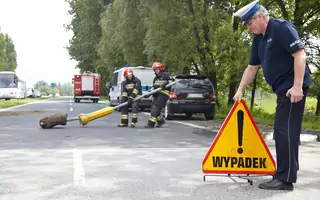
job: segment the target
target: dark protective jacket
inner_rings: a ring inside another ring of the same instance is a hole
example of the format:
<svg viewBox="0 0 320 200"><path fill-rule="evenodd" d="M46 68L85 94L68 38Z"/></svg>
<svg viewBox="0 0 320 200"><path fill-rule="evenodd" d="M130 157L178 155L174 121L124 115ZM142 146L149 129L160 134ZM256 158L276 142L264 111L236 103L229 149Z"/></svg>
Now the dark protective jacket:
<svg viewBox="0 0 320 200"><path fill-rule="evenodd" d="M137 77L133 76L132 80L130 80L126 79L126 80L122 82L122 98L121 102L126 102L130 97L132 100L137 97L137 95L142 95L142 91L141 82Z"/></svg>
<svg viewBox="0 0 320 200"><path fill-rule="evenodd" d="M153 83L153 89L162 88L162 90L154 94L153 95L154 99L154 103L160 106L164 106L164 105L169 98L170 97L171 85L168 89L164 87L173 81L169 73L170 72L162 71L154 78Z"/></svg>

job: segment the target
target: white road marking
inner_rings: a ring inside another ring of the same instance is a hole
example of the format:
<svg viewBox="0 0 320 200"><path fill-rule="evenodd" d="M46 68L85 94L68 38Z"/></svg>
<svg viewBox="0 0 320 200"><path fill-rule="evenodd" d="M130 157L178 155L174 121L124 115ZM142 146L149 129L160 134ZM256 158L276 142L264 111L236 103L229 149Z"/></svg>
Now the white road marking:
<svg viewBox="0 0 320 200"><path fill-rule="evenodd" d="M174 120L170 121L171 122L179 123L185 125L196 128L208 130L214 132L216 132L216 130L209 129L208 127L201 126L190 123L183 122L179 121L172 121ZM144 112L143 113L145 114L149 116L150 116L150 113Z"/></svg>
<svg viewBox="0 0 320 200"><path fill-rule="evenodd" d="M178 123L192 127L202 129L208 130L214 132L216 132L216 130L213 130L206 127L197 125L190 123L183 122L179 121L171 121L177 123Z"/></svg>
<svg viewBox="0 0 320 200"><path fill-rule="evenodd" d="M76 149L74 149L73 152L73 160L74 178L74 184L77 185L85 185L85 174L83 166L82 154L80 150Z"/></svg>
<svg viewBox="0 0 320 200"><path fill-rule="evenodd" d="M70 109L71 113L73 110L73 108L71 106Z"/></svg>
<svg viewBox="0 0 320 200"><path fill-rule="evenodd" d="M151 116L150 113L146 112L141 112L144 114L150 117Z"/></svg>

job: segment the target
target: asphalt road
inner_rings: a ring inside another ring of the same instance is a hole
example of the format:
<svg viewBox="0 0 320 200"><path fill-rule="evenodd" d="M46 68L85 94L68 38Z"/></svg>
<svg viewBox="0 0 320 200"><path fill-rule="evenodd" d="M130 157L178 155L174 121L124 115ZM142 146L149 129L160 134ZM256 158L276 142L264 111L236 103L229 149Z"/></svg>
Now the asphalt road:
<svg viewBox="0 0 320 200"><path fill-rule="evenodd" d="M41 129L39 125L39 119L49 114L67 112L71 118L81 113L88 113L104 107L106 104L82 103L73 103L69 98L55 98L0 112L0 200L29 200L38 199L54 200L92 199L97 200L140 199L170 199L175 200L184 199L201 200L224 199L228 200L239 199L268 199L272 200L283 199L320 199L320 144L315 142L304 142L301 146L299 179L293 192L258 190L257 185L271 177L253 177L253 186L249 185L246 181L236 178L239 184L226 177L208 177L204 183L201 168L202 161L215 135L215 131L210 131L199 125L203 122L196 120L186 120L182 118L177 121L167 121L164 127L151 130L143 128L148 118L147 113L139 113L139 122L137 128L119 128L115 125L120 122L120 113L116 111L110 115L92 122L83 128L78 122L71 122L66 126L59 126L50 130ZM269 148L275 158L273 141L267 141Z"/></svg>

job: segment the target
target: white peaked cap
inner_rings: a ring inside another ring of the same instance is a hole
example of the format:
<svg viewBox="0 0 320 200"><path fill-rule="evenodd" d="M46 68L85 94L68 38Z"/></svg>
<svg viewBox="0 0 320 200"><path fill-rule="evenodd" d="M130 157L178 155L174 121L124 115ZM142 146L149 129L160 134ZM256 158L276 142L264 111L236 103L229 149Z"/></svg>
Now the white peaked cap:
<svg viewBox="0 0 320 200"><path fill-rule="evenodd" d="M259 7L261 5L257 2L259 2L259 0L256 0L248 4L240 9L235 13L234 12L234 16L240 17L242 19L244 26L249 20L249 18L250 20L252 16Z"/></svg>

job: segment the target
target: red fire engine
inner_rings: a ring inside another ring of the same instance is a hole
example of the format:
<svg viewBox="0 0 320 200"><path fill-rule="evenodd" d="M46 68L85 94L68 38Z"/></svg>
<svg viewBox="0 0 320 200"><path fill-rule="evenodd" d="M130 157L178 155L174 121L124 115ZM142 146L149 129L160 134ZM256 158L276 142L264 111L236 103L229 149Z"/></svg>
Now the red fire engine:
<svg viewBox="0 0 320 200"><path fill-rule="evenodd" d="M91 100L95 103L99 102L100 96L100 86L101 78L100 74L87 71L85 73L79 74L74 75L73 81L74 87L74 102L80 102L82 99Z"/></svg>

